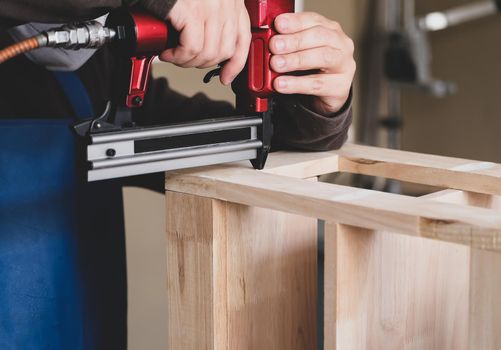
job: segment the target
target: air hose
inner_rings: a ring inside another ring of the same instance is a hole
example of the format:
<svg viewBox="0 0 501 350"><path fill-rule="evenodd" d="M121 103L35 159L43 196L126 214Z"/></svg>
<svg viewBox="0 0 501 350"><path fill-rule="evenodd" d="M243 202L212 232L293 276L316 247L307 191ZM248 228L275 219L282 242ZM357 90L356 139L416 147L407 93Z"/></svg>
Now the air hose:
<svg viewBox="0 0 501 350"><path fill-rule="evenodd" d="M82 23L64 26L46 31L40 34L17 43L0 50L0 64L1 64L15 57L33 50L45 47L60 48L71 50L88 49L97 49L110 42L116 37L116 30L103 26L100 22L94 21L90 21Z"/></svg>

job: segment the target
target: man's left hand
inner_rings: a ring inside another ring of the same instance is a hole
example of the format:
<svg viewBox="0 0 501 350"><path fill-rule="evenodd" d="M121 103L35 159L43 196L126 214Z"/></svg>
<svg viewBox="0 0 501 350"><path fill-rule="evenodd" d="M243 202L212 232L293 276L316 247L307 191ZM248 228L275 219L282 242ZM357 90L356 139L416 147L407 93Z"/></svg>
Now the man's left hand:
<svg viewBox="0 0 501 350"><path fill-rule="evenodd" d="M314 70L313 74L301 76L281 76L274 81L274 88L281 94L300 94L312 96L311 105L315 111L326 116L338 112L345 104L349 96L356 68L356 64L353 57L354 49L354 43L343 31L339 24L316 13L307 12L294 14L284 14L277 17L275 21L275 27L279 34L272 38L270 45L270 49L273 55L271 62L272 69L279 73L285 73Z"/></svg>

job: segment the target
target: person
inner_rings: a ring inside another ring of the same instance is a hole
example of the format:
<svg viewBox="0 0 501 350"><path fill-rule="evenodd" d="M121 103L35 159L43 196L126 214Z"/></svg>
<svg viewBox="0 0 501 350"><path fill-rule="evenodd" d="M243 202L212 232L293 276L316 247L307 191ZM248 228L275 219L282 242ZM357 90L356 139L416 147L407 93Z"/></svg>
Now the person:
<svg viewBox="0 0 501 350"><path fill-rule="evenodd" d="M90 184L79 183L73 151L76 147L68 126L76 121L93 116L102 111L114 88L115 53L106 47L98 51L70 52L44 49L19 57L0 66L0 249L0 349L126 349L126 275L121 188L124 182L116 180ZM339 148L346 140L351 121L351 87L356 68L353 56L354 44L338 24L316 13L281 14L274 23L279 34L271 40L272 68L281 73L308 71L308 75L285 75L275 80L274 87L278 91L273 149L290 148L317 151ZM42 4L35 0L0 0L0 48L18 39L65 22L97 18L118 7L139 5L156 15L171 22L180 33L179 46L161 53L161 59L179 66L205 68L226 61L220 77L222 84L229 85L244 67L250 42L249 18L243 0L151 0L129 1L107 0L45 0ZM187 97L171 89L166 78L152 80L144 107L134 111L134 119L140 123L168 123L235 114L233 107L225 102L212 101L202 94Z"/></svg>

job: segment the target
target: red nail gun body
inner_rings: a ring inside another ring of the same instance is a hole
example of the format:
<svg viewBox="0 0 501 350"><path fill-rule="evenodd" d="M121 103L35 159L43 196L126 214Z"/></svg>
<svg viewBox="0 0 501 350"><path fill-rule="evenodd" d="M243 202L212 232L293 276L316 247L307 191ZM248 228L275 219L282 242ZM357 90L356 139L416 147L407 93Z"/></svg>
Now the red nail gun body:
<svg viewBox="0 0 501 350"><path fill-rule="evenodd" d="M131 109L143 106L146 94L151 67L154 58L167 49L177 46L179 35L169 24L144 12L130 12L122 10L109 14L106 26L115 29L117 36L114 52L122 63L124 57L129 61L125 68L117 69L117 95L112 98L111 107L101 117L75 126L76 132L88 140L85 159L88 165L87 180L92 181L206 165L223 163L248 159L256 169L263 169L270 149L273 130L271 118L273 110L273 82L277 75L270 67L271 54L269 48L270 39L276 34L273 24L278 15L294 11L294 0L246 0L245 4L251 19L252 40L246 67L233 84L237 102L237 110L241 115L228 118L217 118L191 123L150 127L138 127L130 123Z"/></svg>
<svg viewBox="0 0 501 350"><path fill-rule="evenodd" d="M269 105L269 99L274 94L273 83L278 74L273 71L270 66L271 54L269 47L270 40L277 33L274 29L274 19L281 14L294 12L294 0L246 0L245 4L249 13L252 31L252 38L247 65L247 69L244 71L247 91L237 91L237 104L239 108L245 106L256 112L264 112L268 111Z"/></svg>

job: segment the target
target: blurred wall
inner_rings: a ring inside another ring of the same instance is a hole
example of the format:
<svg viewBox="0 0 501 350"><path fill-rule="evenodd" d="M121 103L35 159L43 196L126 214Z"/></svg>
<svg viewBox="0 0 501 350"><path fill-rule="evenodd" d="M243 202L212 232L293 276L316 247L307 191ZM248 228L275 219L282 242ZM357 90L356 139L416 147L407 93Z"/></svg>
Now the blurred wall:
<svg viewBox="0 0 501 350"><path fill-rule="evenodd" d="M491 17L440 32L432 33L430 37L433 54L433 72L438 79L454 81L459 87L458 93L444 99L437 99L415 91L408 90L404 93L403 104L403 113L405 121L403 136L403 147L409 150L490 161L501 162L501 139L499 135L501 128L501 70L498 65L501 60L501 15ZM420 14L470 2L462 0L418 0L417 9Z"/></svg>

